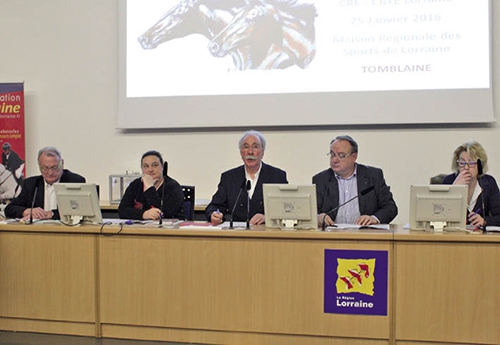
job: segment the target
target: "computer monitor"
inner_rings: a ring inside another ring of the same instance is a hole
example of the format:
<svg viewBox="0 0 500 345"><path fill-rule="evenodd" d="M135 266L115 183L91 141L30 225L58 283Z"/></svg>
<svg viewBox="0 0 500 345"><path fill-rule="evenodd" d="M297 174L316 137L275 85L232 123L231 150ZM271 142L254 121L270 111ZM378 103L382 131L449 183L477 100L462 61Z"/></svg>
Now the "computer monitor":
<svg viewBox="0 0 500 345"><path fill-rule="evenodd" d="M410 186L410 230L440 231L466 231L468 185L424 185L422 186Z"/></svg>
<svg viewBox="0 0 500 345"><path fill-rule="evenodd" d="M266 226L270 228L279 228L285 230L309 229L318 230L317 219L317 208L316 185L267 184L263 184L264 204Z"/></svg>
<svg viewBox="0 0 500 345"><path fill-rule="evenodd" d="M97 190L96 184L86 183L57 183L54 184L59 212L61 221L67 224L76 224L84 222L88 222L100 224L102 223L102 217Z"/></svg>

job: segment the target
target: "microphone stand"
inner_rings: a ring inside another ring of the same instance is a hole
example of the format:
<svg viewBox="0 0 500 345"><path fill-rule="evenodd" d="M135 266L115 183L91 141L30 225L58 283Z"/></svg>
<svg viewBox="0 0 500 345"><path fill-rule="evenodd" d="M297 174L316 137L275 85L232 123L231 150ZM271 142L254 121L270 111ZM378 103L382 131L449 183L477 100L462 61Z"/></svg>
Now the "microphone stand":
<svg viewBox="0 0 500 345"><path fill-rule="evenodd" d="M345 202L337 206L328 212L327 211L323 217L322 222L322 231L325 231L325 222L326 216L330 214L330 213L335 211L341 207L347 204L355 199L357 199L359 196L359 194L358 194Z"/></svg>
<svg viewBox="0 0 500 345"><path fill-rule="evenodd" d="M250 213L250 201L249 191L251 188L251 183L249 179L246 184L247 196L247 210L246 225L246 229L249 230L250 228L250 221L249 217Z"/></svg>
<svg viewBox="0 0 500 345"><path fill-rule="evenodd" d="M325 222L326 216L333 212L337 210L341 207L360 197L365 195L372 191L374 188L374 186L371 186L366 188L360 192L355 196L341 204L335 207L329 211L325 213L325 215L323 217L321 227L322 231L325 231Z"/></svg>
<svg viewBox="0 0 500 345"><path fill-rule="evenodd" d="M243 182L241 186L235 202L231 211L230 220L230 224L229 229L234 229L233 222L234 212L238 203L239 199L244 188L245 188L246 180L243 180Z"/></svg>
<svg viewBox="0 0 500 345"><path fill-rule="evenodd" d="M164 190L165 182L165 178L164 176L164 181L162 183L162 191L160 205L160 214L159 223L159 227L162 227L163 219L163 208Z"/></svg>
<svg viewBox="0 0 500 345"><path fill-rule="evenodd" d="M33 198L30 211L30 224L33 224L33 212L32 214L34 206L36 197L37 195L38 186L36 186L35 189Z"/></svg>

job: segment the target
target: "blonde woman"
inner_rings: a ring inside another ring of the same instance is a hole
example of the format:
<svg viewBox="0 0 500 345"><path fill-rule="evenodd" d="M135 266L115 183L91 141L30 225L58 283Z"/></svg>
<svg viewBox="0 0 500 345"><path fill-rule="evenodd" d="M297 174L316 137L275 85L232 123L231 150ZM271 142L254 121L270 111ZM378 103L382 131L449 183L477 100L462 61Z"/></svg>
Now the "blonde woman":
<svg viewBox="0 0 500 345"><path fill-rule="evenodd" d="M460 184L469 186L468 191L468 216L467 223L473 226L483 228L489 225L500 226L500 197L499 188L494 177L485 173L488 171L488 160L487 155L483 147L477 141L468 141L457 148L454 152L452 163L452 168L455 172L446 176L443 180L443 184Z"/></svg>

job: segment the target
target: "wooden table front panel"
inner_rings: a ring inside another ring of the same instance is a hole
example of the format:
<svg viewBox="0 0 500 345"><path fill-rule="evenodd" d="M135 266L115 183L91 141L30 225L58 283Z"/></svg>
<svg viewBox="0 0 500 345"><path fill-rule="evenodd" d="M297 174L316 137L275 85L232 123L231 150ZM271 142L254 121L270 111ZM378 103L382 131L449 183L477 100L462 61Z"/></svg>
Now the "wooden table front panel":
<svg viewBox="0 0 500 345"><path fill-rule="evenodd" d="M62 321L69 324L73 322L87 324L87 328L74 332L89 335L95 335L96 309L96 238L92 235L41 233L17 232L0 232L0 316L9 320L25 320ZM61 333L66 328L61 326ZM50 330L57 332L57 327Z"/></svg>
<svg viewBox="0 0 500 345"><path fill-rule="evenodd" d="M399 341L421 341L468 344L500 344L500 293L499 289L500 277L500 243L464 242L453 242L439 241L437 236L435 242L401 242L395 244L395 335L398 344L405 344ZM480 237L469 238L476 240Z"/></svg>
<svg viewBox="0 0 500 345"><path fill-rule="evenodd" d="M374 339L390 339L390 316L372 316L327 314L323 313L324 249L349 249L390 250L392 243L380 241L334 241L305 239L204 237L145 236L121 236L100 239L100 309L102 325L121 325L263 333L272 334L293 334ZM391 252L388 265L392 265Z"/></svg>

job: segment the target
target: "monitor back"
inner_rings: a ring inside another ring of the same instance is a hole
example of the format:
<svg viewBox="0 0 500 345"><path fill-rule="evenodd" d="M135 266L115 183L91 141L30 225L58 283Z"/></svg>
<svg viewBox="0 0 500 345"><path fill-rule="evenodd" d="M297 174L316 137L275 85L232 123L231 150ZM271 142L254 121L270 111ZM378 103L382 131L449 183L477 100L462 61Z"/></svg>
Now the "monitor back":
<svg viewBox="0 0 500 345"><path fill-rule="evenodd" d="M85 221L88 221L94 223L102 223L102 215L100 207L96 184L88 183L56 183L54 185L56 193L56 197L61 221L69 223L75 223L72 221L78 217Z"/></svg>
<svg viewBox="0 0 500 345"><path fill-rule="evenodd" d="M466 230L468 185L422 185L420 186L410 186L410 230L433 230L433 224L445 223L444 229L453 230Z"/></svg>
<svg viewBox="0 0 500 345"><path fill-rule="evenodd" d="M266 226L272 228L278 228L286 230L307 229L317 230L317 206L316 185L268 184L263 184L264 202L264 206L266 222Z"/></svg>

